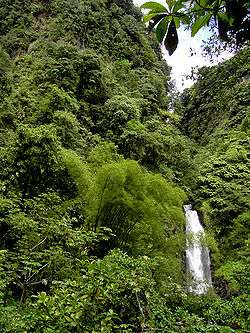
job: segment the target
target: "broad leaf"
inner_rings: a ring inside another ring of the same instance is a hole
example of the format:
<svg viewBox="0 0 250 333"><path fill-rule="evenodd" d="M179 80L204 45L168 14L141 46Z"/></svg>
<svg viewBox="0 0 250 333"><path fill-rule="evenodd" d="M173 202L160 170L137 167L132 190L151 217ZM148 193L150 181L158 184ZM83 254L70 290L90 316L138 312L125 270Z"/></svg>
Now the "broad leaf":
<svg viewBox="0 0 250 333"><path fill-rule="evenodd" d="M212 16L212 13L207 13L207 14L203 16L198 18L193 24L191 30L191 35L192 37L195 36L198 31L203 27L208 24Z"/></svg>
<svg viewBox="0 0 250 333"><path fill-rule="evenodd" d="M186 6L183 4L183 0L179 0L174 4L173 11L171 12L175 13L177 12L182 8Z"/></svg>
<svg viewBox="0 0 250 333"><path fill-rule="evenodd" d="M164 44L166 48L169 53L170 57L173 54L177 47L178 43L178 36L175 24L174 19L172 19L169 26L166 38L165 39Z"/></svg>
<svg viewBox="0 0 250 333"><path fill-rule="evenodd" d="M206 8L212 8L214 1L208 0L198 0L200 1L196 1L195 9L196 7L196 9L203 8L201 9Z"/></svg>
<svg viewBox="0 0 250 333"><path fill-rule="evenodd" d="M159 13L168 12L167 8L160 4L161 3L154 2L150 1L152 2L147 2L141 5L141 8L147 9L151 9L152 12Z"/></svg>
<svg viewBox="0 0 250 333"><path fill-rule="evenodd" d="M159 24L157 25L156 32L156 36L159 42L161 43L163 40L166 34L169 23L170 18L168 17L170 16L166 16L165 18L161 20Z"/></svg>
<svg viewBox="0 0 250 333"><path fill-rule="evenodd" d="M153 30L152 29L167 15L165 14L157 14L149 23L148 30L149 32Z"/></svg>
<svg viewBox="0 0 250 333"><path fill-rule="evenodd" d="M174 15L174 20L176 28L178 29L180 26L180 18L179 18L175 16Z"/></svg>
<svg viewBox="0 0 250 333"><path fill-rule="evenodd" d="M181 22L188 25L189 23L190 25L190 20L191 20L189 16L188 15L183 13L179 13L176 14L177 17L177 14L178 14L178 18L179 18Z"/></svg>
<svg viewBox="0 0 250 333"><path fill-rule="evenodd" d="M174 0L166 0L166 4L167 3L170 10L173 8L174 4Z"/></svg>
<svg viewBox="0 0 250 333"><path fill-rule="evenodd" d="M153 19L153 18L158 16L158 14L156 13L149 12L148 14L144 15L143 19L143 23L144 21L145 23Z"/></svg>
<svg viewBox="0 0 250 333"><path fill-rule="evenodd" d="M228 26L232 26L234 22L234 18L230 17L227 13L221 13L217 16L224 21Z"/></svg>
<svg viewBox="0 0 250 333"><path fill-rule="evenodd" d="M230 26L227 20L224 19L224 16L220 15L218 15L218 28L219 36L222 40L227 41L228 41L228 36L227 34Z"/></svg>

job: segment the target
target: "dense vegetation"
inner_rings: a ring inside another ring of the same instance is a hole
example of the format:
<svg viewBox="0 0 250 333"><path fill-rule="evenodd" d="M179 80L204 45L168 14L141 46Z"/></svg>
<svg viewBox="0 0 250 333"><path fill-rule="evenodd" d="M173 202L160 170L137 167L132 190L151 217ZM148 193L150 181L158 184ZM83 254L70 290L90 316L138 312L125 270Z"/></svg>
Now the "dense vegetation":
<svg viewBox="0 0 250 333"><path fill-rule="evenodd" d="M247 332L249 311L248 245L249 201L249 168L248 117L249 111L247 49L236 60L222 66L226 72L231 65L230 77L225 73L225 102L231 97L232 105L226 111L223 105L220 110L220 68L215 68L208 72L204 69L197 84L182 97L182 103L176 113L172 113L171 87L168 67L162 59L155 37L147 37L139 12L129 0L51 0L0 0L0 258L0 332L147 332ZM185 272L185 223L182 206L189 200L197 200L197 207L203 214L205 223L210 232L206 240L213 250L214 276L218 288L210 295L200 297L187 294ZM201 121L197 115L198 110L203 113L203 135L197 135ZM217 96L211 86L212 76L216 84ZM202 103L209 105L204 113ZM231 94L227 87L227 83L232 85ZM222 250L219 256L217 246Z"/></svg>
<svg viewBox="0 0 250 333"><path fill-rule="evenodd" d="M194 195L197 200L197 205L203 213L205 222L219 242L219 247L223 255L218 272L218 277L224 277L231 288L228 292L249 293L249 275L250 205L250 106L249 55L250 49L247 47L230 60L220 65L210 69L206 68L201 69L198 81L190 90L183 94L182 98L184 109L181 125L187 135L201 145L195 161L199 166L199 176L194 187Z"/></svg>

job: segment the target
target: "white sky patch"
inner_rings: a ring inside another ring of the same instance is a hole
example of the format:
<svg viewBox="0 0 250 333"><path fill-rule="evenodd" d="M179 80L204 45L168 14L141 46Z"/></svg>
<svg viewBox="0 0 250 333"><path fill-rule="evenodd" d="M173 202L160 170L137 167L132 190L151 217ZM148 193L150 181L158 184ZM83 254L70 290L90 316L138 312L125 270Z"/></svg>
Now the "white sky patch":
<svg viewBox="0 0 250 333"><path fill-rule="evenodd" d="M193 84L193 80L189 79L186 79L186 75L190 75L193 67L211 66L209 60L202 56L202 50L201 48L202 40L206 40L209 36L209 32L207 30L203 29L197 33L195 37L191 37L191 32L180 29L178 30L179 42L178 47L172 56L169 56L168 53L164 47L162 49L163 57L172 68L172 75L171 73L172 80L174 80L176 84L177 90L181 91L186 88L191 86ZM133 0L135 5L139 6L148 1L146 0ZM217 62L230 57L230 54L226 53L219 58ZM167 1L161 0L156 0L156 2L159 2L165 5ZM191 56L190 48L193 52L193 56Z"/></svg>
<svg viewBox="0 0 250 333"><path fill-rule="evenodd" d="M205 66L210 66L211 64L202 54L201 44L203 39L208 38L208 34L202 32L198 32L195 37L191 37L191 32L179 28L178 32L179 40L178 46L176 50L172 56L169 56L168 53L164 47L162 47L162 51L164 59L166 59L167 63L172 67L172 71L171 78L175 81L177 89L181 91L185 88L189 87L193 84L193 80L186 78L186 75L190 75L192 68L196 67L196 66L200 67Z"/></svg>

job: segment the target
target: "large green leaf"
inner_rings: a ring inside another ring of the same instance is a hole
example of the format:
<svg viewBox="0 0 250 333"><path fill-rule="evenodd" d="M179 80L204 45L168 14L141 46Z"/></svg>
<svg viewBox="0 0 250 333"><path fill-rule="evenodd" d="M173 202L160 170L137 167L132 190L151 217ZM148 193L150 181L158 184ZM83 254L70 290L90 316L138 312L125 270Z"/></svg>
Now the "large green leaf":
<svg viewBox="0 0 250 333"><path fill-rule="evenodd" d="M181 21L179 20L181 19L175 16L173 17L174 19L175 25L177 29L180 27L180 23Z"/></svg>
<svg viewBox="0 0 250 333"><path fill-rule="evenodd" d="M173 0L166 0L166 4L167 3L170 10L173 8L175 1Z"/></svg>
<svg viewBox="0 0 250 333"><path fill-rule="evenodd" d="M215 2L214 0L210 1L212 0L198 0L200 1L196 1L195 5L195 9L213 8L211 7L213 7L213 3Z"/></svg>
<svg viewBox="0 0 250 333"><path fill-rule="evenodd" d="M170 18L169 16L165 16L167 17L163 18L157 26L156 31L156 36L159 42L161 43L163 40L166 34L169 23Z"/></svg>
<svg viewBox="0 0 250 333"><path fill-rule="evenodd" d="M191 24L190 23L191 18L187 14L181 13L177 13L179 14L178 16L181 22L187 25ZM176 15L177 17L177 14Z"/></svg>
<svg viewBox="0 0 250 333"><path fill-rule="evenodd" d="M180 0L176 1L173 7L173 11L171 12L175 13L178 12L181 8L185 7L184 2L183 4L183 0Z"/></svg>
<svg viewBox="0 0 250 333"><path fill-rule="evenodd" d="M162 5L161 4L156 2L150 1L151 2L147 2L141 5L141 8L150 9L151 9L152 12L159 13L168 12L167 8Z"/></svg>
<svg viewBox="0 0 250 333"><path fill-rule="evenodd" d="M148 14L144 15L143 19L143 23L144 21L145 23L151 20L155 17L159 15L158 14L154 12L152 14L151 10Z"/></svg>
<svg viewBox="0 0 250 333"><path fill-rule="evenodd" d="M195 36L198 31L203 27L208 24L212 16L212 13L208 12L210 13L207 13L207 14L203 16L198 18L193 24L191 30L191 35L192 37Z"/></svg>
<svg viewBox="0 0 250 333"><path fill-rule="evenodd" d="M170 57L173 54L177 47L178 43L178 36L176 26L174 20L175 19L172 19L169 25L169 26L166 38L165 39L164 44L166 48L169 53Z"/></svg>
<svg viewBox="0 0 250 333"><path fill-rule="evenodd" d="M152 20L155 22L154 25L155 26L161 19L167 15L168 14L159 13L155 13L151 11L143 17L143 22L145 22L145 23Z"/></svg>
<svg viewBox="0 0 250 333"><path fill-rule="evenodd" d="M149 31L153 31L152 30L164 17L166 17L166 14L157 14L150 22L148 28Z"/></svg>

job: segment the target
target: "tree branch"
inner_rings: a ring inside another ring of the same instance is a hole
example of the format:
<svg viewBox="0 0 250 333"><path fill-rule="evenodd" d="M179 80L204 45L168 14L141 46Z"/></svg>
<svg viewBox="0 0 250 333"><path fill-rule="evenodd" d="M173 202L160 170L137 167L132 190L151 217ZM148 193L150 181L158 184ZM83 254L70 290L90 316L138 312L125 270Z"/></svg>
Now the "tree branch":
<svg viewBox="0 0 250 333"><path fill-rule="evenodd" d="M47 238L47 235L45 238L33 247L30 249L30 253L31 252L37 247L43 243Z"/></svg>

